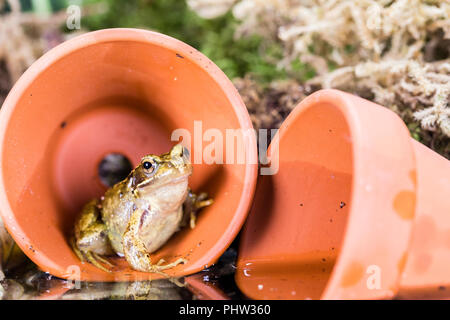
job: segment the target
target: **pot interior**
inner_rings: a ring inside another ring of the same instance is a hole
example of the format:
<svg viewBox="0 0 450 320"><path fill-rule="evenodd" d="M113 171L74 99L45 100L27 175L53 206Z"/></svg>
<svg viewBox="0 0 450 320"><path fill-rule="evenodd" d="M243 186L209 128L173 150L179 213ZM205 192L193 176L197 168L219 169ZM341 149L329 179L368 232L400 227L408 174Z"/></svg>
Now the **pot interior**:
<svg viewBox="0 0 450 320"><path fill-rule="evenodd" d="M353 162L352 140L349 127L344 116L338 108L326 103L318 103L312 108L308 108L285 121L279 131L279 148L272 141L271 148L274 153L272 157L272 166L279 161L279 169L276 174L264 176L258 183L253 209L248 218L241 242L237 281L245 293L254 298L263 299L319 299L327 284L340 251L351 205Z"/></svg>

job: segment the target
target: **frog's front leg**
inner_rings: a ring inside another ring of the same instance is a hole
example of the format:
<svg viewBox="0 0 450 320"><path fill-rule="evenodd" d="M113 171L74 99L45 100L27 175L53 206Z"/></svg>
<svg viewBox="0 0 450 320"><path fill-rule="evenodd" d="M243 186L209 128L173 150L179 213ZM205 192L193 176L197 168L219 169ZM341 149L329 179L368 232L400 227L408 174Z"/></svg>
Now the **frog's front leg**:
<svg viewBox="0 0 450 320"><path fill-rule="evenodd" d="M196 222L196 217L199 210L205 207L209 206L213 203L213 199L209 198L207 193L203 192L198 195L194 193L189 188L188 194L184 203L183 204L183 217L182 221L181 226L187 225L189 220L190 229L194 229Z"/></svg>
<svg viewBox="0 0 450 320"><path fill-rule="evenodd" d="M113 253L107 234L106 226L101 219L98 200L93 200L85 205L80 216L75 225L75 232L74 236L71 240L71 246L81 261L87 261L99 268L110 273L110 270L106 268L101 263L112 268L112 264L99 255L109 255Z"/></svg>
<svg viewBox="0 0 450 320"><path fill-rule="evenodd" d="M157 264L153 264L144 243L139 236L139 229L143 220L143 216L149 213L148 210L137 208L132 214L129 220L125 233L123 234L122 241L125 258L132 267L136 270L146 272L152 272L159 273L163 270L171 268L181 263L186 263L185 259L180 258L171 263L163 265L161 264L165 261L161 259Z"/></svg>

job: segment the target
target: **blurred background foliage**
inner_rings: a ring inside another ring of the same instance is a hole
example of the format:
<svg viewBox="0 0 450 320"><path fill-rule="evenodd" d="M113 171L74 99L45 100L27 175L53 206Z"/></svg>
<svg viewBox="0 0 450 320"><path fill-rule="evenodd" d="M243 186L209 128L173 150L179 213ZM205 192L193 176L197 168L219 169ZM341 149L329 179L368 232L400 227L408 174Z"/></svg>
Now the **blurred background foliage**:
<svg viewBox="0 0 450 320"><path fill-rule="evenodd" d="M137 0L123 1L109 0L103 1L90 0L83 2L87 5L91 3L102 3L108 7L104 13L85 17L82 22L83 27L93 30L116 27L134 27L150 29L172 36L194 47L202 52L217 64L231 79L243 76L250 73L261 82L268 83L275 79L283 79L287 77L286 71L277 68L275 62L282 58L282 49L274 43L264 43L262 36L254 35L239 38L235 37L237 22L231 13L214 19L207 20L200 17L188 7L185 1L175 0Z"/></svg>
<svg viewBox="0 0 450 320"><path fill-rule="evenodd" d="M439 19L425 16L440 11L448 15L448 9L438 1L412 0L409 4L402 1L354 1L349 4L362 16L368 4L378 6L386 12L380 19L387 19L382 23L393 24L392 28L406 47L400 47L400 56L393 57L398 63L387 56L394 40L392 35L385 35L375 32L367 43L377 43L386 49L375 59L369 58L373 52L367 49L360 37L373 31L369 28L363 32L366 20L355 21L354 17L344 17L347 11L332 13L338 7L343 8L346 0L333 1L325 0L321 1L309 0L301 2L234 0L234 2L254 5L238 21L233 10L214 18L204 19L183 0L0 0L0 19L12 11L9 3L20 3L20 10L32 20L37 18L42 19L31 25L12 19L18 27L5 20L4 26L11 29L3 33L4 44L0 39L0 104L12 85L29 65L43 53L55 45L79 33L107 28L124 27L151 29L172 36L196 48L215 62L236 85L246 104L256 128L276 128L302 98L320 88L333 87L356 94L390 108L404 120L413 137L450 159L450 118L443 102L437 101L438 91L426 97L424 88L420 88L423 77L444 78L450 76L443 70L449 66L450 40L446 38L450 32L450 19ZM66 8L72 4L82 7L82 30L69 31L65 26ZM299 27L303 30L310 30L288 40L282 38L283 31ZM418 25L413 28L418 36L409 30L410 25L395 17L403 12ZM189 0L198 3L206 3L211 7L233 0L206 1L202 0ZM293 9L305 11L303 18L289 21ZM338 24L323 31L316 31L318 23ZM448 93L445 83L436 84L427 80L434 88L438 87ZM404 64L400 73L391 64ZM415 59L403 55L409 51L414 52ZM377 72L376 68L385 68L387 72ZM329 8L322 13L320 6ZM406 91L403 82L411 87ZM415 66L416 75L410 75ZM324 17L329 13L334 19ZM366 76L359 77L358 72ZM347 22L342 24L339 19Z"/></svg>
<svg viewBox="0 0 450 320"><path fill-rule="evenodd" d="M329 20L321 15L332 14L332 7L341 7L347 0L331 1L306 0L301 2L234 0L235 3L253 4L252 8L237 20L233 10L213 18L203 18L187 4L186 0L0 0L0 12L10 13L9 2L19 2L24 13L54 21L45 25L43 21L28 27L23 26L23 34L17 34L15 47L2 50L8 57L2 61L0 44L0 104L11 86L34 59L55 45L79 33L107 28L124 27L150 29L172 36L196 48L215 62L236 85L246 104L256 128L276 128L302 98L316 90L325 87L333 87L356 94L390 108L404 120L413 137L450 159L450 136L443 133L434 120L422 119L422 124L416 115L421 108L426 108L436 104L432 96L424 97L422 93L418 95L404 90L399 84L412 81L409 75L410 62L419 62L422 71L430 67L423 64L423 59L417 58L407 62L399 78L390 74L390 60L386 59L388 72L363 71L369 76L358 78L355 70L368 68L360 64L368 62L369 70L371 62L377 68L383 66L383 59L371 61L359 37L366 21L360 21L361 27L355 27L351 17L343 17L344 13L335 13L338 18ZM416 46L432 60L442 56L435 53L449 46L438 32L427 31L429 23L416 28L425 35L425 41L413 39L409 47ZM66 8L73 4L82 7L81 30L70 31L65 27ZM307 33L287 41L281 37L282 31L298 27L316 31L316 23L335 23L339 25L323 31ZM401 1L356 1L351 3L353 9L363 10L366 3L383 4L383 10L389 10L397 4L397 11L406 11L400 6L409 6ZM425 0L411 0L410 7L417 11L417 21L425 21L426 17L414 8L429 5ZM384 52L388 50L393 39L375 34L372 40L386 46ZM401 39L408 42L408 25L398 21L396 33L403 32ZM294 10L306 10L308 19L288 20ZM207 3L210 8L232 0L218 0L214 2L202 0L189 0L198 3ZM18 58L14 52L35 51L32 55L21 57L24 61L14 64ZM5 68L5 61L11 79L1 78ZM446 77L439 71L435 71L432 77ZM320 6L328 7L327 11L320 14ZM397 57L402 64L410 58ZM448 20L434 21L430 22L444 23L443 31ZM7 33L3 36L9 41L13 36ZM35 41L24 50L18 43L23 46ZM340 25L338 19L344 19L346 23ZM335 58L340 55L341 65ZM443 69L437 64L435 70ZM12 32L18 28L10 26ZM43 47L36 51L36 45ZM302 47L300 54L295 51ZM329 43L337 43L335 48ZM2 2L7 5L1 9ZM437 111L432 115L437 118Z"/></svg>
<svg viewBox="0 0 450 320"><path fill-rule="evenodd" d="M205 54L212 60L232 79L250 74L259 82L264 85L276 79L285 79L289 77L293 77L301 81L308 80L315 75L314 70L298 61L293 62L289 71L277 67L277 62L283 58L283 51L280 45L272 41L267 41L260 35L251 35L244 37L236 37L235 33L238 23L230 12L217 18L211 19L203 19L189 8L184 0L129 0L125 1L109 0L86 0L82 1L70 0L20 0L24 12L31 11L41 15L46 15L66 8L71 4L81 4L85 8L93 8L94 14L83 15L82 28L91 31L107 28L124 27L151 29L172 36L192 46ZM66 33L70 31L61 26ZM6 5L6 11L10 10Z"/></svg>

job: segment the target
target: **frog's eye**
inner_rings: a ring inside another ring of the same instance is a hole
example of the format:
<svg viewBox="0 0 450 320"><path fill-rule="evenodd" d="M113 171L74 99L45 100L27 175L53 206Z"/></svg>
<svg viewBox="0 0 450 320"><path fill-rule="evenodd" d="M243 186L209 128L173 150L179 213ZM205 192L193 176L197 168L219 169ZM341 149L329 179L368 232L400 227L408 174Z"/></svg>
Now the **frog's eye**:
<svg viewBox="0 0 450 320"><path fill-rule="evenodd" d="M144 169L145 170L149 173L153 172L154 168L154 165L149 161L144 161L142 165Z"/></svg>

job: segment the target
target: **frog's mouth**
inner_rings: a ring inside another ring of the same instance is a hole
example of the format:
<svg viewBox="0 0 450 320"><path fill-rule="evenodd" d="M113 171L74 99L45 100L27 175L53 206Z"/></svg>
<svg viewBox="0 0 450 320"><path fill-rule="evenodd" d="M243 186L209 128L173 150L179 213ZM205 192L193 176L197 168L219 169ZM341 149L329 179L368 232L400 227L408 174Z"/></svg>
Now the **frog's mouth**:
<svg viewBox="0 0 450 320"><path fill-rule="evenodd" d="M160 188L160 187L164 187L173 184L177 184L177 183L191 175L191 173L190 172L179 175L178 177L177 177L173 179L169 179L160 183L155 183L155 181L153 180L143 182L139 183L133 188L133 192L135 192L140 189L143 189L149 186L154 184L154 186Z"/></svg>

